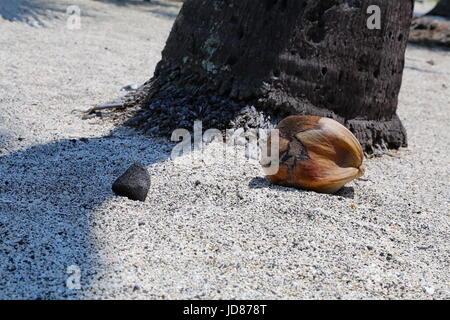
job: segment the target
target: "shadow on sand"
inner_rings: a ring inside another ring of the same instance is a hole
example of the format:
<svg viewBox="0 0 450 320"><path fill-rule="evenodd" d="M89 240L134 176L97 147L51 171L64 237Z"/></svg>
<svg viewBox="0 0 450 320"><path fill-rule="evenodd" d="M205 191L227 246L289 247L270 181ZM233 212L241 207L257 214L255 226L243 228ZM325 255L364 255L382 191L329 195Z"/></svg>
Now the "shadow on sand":
<svg viewBox="0 0 450 320"><path fill-rule="evenodd" d="M66 282L70 274L67 273L69 266L76 266L81 272L81 288L89 288L90 276L102 269L98 259L98 239L92 229L96 222L91 215L94 211L100 209L105 200L114 196L111 190L112 182L134 162L139 161L148 167L155 163L167 160L171 153L166 144L161 144L155 139L127 132L124 128L118 128L108 136L92 139L61 140L47 144L33 146L23 150L11 152L0 157L0 262L0 299L61 299L83 297L83 291L67 289Z"/></svg>
<svg viewBox="0 0 450 320"><path fill-rule="evenodd" d="M113 4L119 6L129 6L136 5L152 7L156 6L170 8L177 8L179 7L177 3L181 3L184 2L180 0L178 1L173 0L171 1L167 1L151 0L147 1L141 0L93 0L95 1Z"/></svg>
<svg viewBox="0 0 450 320"><path fill-rule="evenodd" d="M26 23L33 26L45 26L44 20L58 18L58 14L65 13L65 9L57 7L54 3L50 3L44 0L1 0L0 5L0 17L9 21L17 21Z"/></svg>
<svg viewBox="0 0 450 320"><path fill-rule="evenodd" d="M160 17L165 18L172 20L177 17L180 4L182 4L182 1L163 1L153 0L149 1L137 0L95 0L95 1L107 3L112 4L123 7L128 7L140 5L138 6L145 11Z"/></svg>
<svg viewBox="0 0 450 320"><path fill-rule="evenodd" d="M269 179L264 177L254 177L249 183L249 187L252 189L260 189L265 188L272 189L280 191L289 192L297 192L295 193L303 192L307 192L290 187L286 187L277 185L270 183ZM342 197L350 199L354 199L355 195L354 187L343 187L337 192L331 195L333 196Z"/></svg>

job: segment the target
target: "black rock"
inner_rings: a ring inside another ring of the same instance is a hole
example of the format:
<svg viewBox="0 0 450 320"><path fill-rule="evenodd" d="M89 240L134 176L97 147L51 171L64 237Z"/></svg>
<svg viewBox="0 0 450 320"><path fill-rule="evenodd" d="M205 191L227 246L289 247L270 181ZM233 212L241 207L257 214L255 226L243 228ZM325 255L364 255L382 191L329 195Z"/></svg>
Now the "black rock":
<svg viewBox="0 0 450 320"><path fill-rule="evenodd" d="M145 201L151 184L150 177L148 173L146 168L140 163L135 163L129 168L113 183L112 188L113 192L117 195L127 197L132 200Z"/></svg>

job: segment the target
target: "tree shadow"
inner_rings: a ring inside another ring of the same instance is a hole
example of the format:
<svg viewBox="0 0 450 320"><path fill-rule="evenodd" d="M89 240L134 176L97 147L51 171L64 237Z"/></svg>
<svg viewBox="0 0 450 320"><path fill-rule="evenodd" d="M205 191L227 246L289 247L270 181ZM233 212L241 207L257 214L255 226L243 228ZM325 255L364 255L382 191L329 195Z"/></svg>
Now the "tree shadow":
<svg viewBox="0 0 450 320"><path fill-rule="evenodd" d="M94 0L94 1L106 3L116 5L122 7L126 7L139 6L139 8L143 8L144 11L151 13L157 16L173 20L178 16L180 5L183 1L163 1L153 0L149 1L137 0Z"/></svg>
<svg viewBox="0 0 450 320"><path fill-rule="evenodd" d="M249 183L249 187L252 189L271 189L284 192L296 192L300 194L308 191L296 189L292 187L288 187L277 185L271 183L268 178L264 177L254 177ZM333 196L342 197L350 199L354 199L355 195L355 191L353 187L347 187L345 186L337 192L329 195Z"/></svg>
<svg viewBox="0 0 450 320"><path fill-rule="evenodd" d="M178 13L177 11L172 12L164 10L158 9L150 9L146 11L160 17L165 18L172 20L176 19L177 15L178 17Z"/></svg>
<svg viewBox="0 0 450 320"><path fill-rule="evenodd" d="M178 9L179 7L177 3L182 3L182 1L168 1L152 0L148 1L140 0L94 0L94 1L107 3L112 4L123 7L128 6L134 6L138 5L141 6L156 7L154 6L169 8L174 8Z"/></svg>
<svg viewBox="0 0 450 320"><path fill-rule="evenodd" d="M0 299L62 299L82 297L84 292L67 288L68 268L75 265L81 272L81 288L89 287L91 275L102 269L98 259L99 247L95 232L91 229L95 226L95 216L99 214L115 214L111 212L97 212L105 201L114 196L111 188L112 182L134 162L138 161L149 167L170 157L170 151L161 139L155 139L128 132L123 128L118 128L105 137L90 139L66 139L31 147L0 156L0 262Z"/></svg>
<svg viewBox="0 0 450 320"><path fill-rule="evenodd" d="M4 19L10 21L14 21L23 22L28 24L32 26L45 26L43 19L52 19L57 18L56 13L65 13L65 9L59 8L53 3L43 0L2 0L0 3L0 16Z"/></svg>
<svg viewBox="0 0 450 320"><path fill-rule="evenodd" d="M12 146L13 137L12 136L9 132L0 128L0 153L5 149L11 146ZM0 120L1 121L2 121L1 117Z"/></svg>

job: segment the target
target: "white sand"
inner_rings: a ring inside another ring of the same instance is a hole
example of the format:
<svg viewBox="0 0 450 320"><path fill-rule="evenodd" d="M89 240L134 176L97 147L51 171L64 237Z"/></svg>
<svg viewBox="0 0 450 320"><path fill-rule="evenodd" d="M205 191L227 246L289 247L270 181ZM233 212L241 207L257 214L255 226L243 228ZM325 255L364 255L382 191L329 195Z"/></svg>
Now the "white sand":
<svg viewBox="0 0 450 320"><path fill-rule="evenodd" d="M0 20L0 298L151 298L334 298L414 298L449 298L449 142L450 52L409 47L398 112L409 133L409 147L389 156L367 160L367 181L354 181L338 197L270 186L254 161L235 168L232 161L191 168L186 157L174 162L167 158L173 145L115 126L110 119L82 120L72 109L83 109L121 95L120 87L132 83L141 83L150 78L178 9L178 3L164 1L156 4L119 6L103 1L81 0L35 0L33 5L48 4L49 10L40 10L36 17L44 27L32 27L27 22L36 20L31 17L14 22ZM135 202L114 196L110 189L113 180L136 160L144 162L152 177L151 192L145 203ZM67 31L65 8L72 4L79 5L83 13L81 30ZM77 265L81 271L81 290L66 288L67 267ZM90 142L73 140L87 136Z"/></svg>
<svg viewBox="0 0 450 320"><path fill-rule="evenodd" d="M439 0L423 0L419 2L417 0L415 3L415 15L420 16L424 15L431 11L436 5L438 1Z"/></svg>

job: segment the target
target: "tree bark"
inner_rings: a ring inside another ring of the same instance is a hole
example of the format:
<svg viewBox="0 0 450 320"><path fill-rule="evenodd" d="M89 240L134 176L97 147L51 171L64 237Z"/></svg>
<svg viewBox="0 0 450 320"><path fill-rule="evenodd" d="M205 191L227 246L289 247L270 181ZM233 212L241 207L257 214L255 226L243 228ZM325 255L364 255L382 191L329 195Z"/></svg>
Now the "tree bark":
<svg viewBox="0 0 450 320"><path fill-rule="evenodd" d="M413 0L190 0L185 2L171 32L153 78L145 84L135 101L142 106L142 112L129 123L139 124L154 134L169 134L177 127L191 128L194 120L203 120L203 128L225 128L231 126L259 127L292 114L306 114L330 117L348 126L369 153L376 145L397 148L406 145L406 133L396 113L399 91L401 86L405 51L413 9ZM371 4L381 7L381 29L369 30L367 9Z"/></svg>
<svg viewBox="0 0 450 320"><path fill-rule="evenodd" d="M450 0L440 0L433 10L428 13L427 15L440 16L448 18L450 18Z"/></svg>

